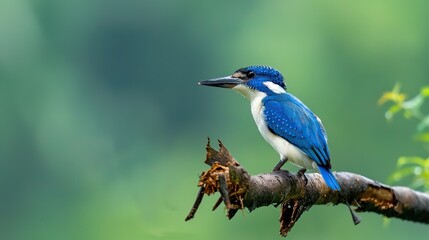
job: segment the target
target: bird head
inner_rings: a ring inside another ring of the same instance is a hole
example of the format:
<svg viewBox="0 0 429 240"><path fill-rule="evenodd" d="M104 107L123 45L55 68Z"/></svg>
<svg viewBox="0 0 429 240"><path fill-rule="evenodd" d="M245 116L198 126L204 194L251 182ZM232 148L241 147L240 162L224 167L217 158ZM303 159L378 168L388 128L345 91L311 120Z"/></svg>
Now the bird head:
<svg viewBox="0 0 429 240"><path fill-rule="evenodd" d="M230 88L240 93L249 98L251 98L256 93L260 92L264 93L268 95L279 94L286 92L286 86L284 83L282 74L274 68L267 66L250 66L248 67L240 68L231 75L229 76L199 82L200 85L210 86L217 87L226 88Z"/></svg>

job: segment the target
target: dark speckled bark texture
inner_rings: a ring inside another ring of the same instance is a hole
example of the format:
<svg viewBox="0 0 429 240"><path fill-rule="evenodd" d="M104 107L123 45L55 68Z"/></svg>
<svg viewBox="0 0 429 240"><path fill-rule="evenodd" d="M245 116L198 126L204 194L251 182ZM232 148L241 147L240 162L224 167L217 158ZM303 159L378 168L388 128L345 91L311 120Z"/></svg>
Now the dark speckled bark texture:
<svg viewBox="0 0 429 240"><path fill-rule="evenodd" d="M280 234L285 237L300 217L302 213L310 209L313 205L342 204L352 205L356 207L355 212L374 212L389 217L429 224L429 195L404 187L394 187L383 184L354 173L342 172L334 173L341 187L341 191L334 191L327 187L319 173L304 174L304 172L292 173L283 170L275 172L250 176L247 172L232 156L221 142L219 151L211 148L210 141L207 145L207 157L205 163L211 166L210 170L202 173L199 184L201 188L194 205L186 220L192 219L205 193L209 195L221 191L221 197L216 204L214 209L223 201L228 208L228 218L232 218L238 210L246 208L252 211L259 207L271 205L277 206L282 204L280 223ZM353 221L357 224L356 216L352 211Z"/></svg>

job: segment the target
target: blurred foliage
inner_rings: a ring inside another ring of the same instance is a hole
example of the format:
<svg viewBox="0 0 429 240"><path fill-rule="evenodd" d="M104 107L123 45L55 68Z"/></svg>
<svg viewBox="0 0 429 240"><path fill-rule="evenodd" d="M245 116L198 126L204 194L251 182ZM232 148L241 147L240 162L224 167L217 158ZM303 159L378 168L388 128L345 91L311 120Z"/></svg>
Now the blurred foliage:
<svg viewBox="0 0 429 240"><path fill-rule="evenodd" d="M195 198L198 175L205 167L203 163L207 136L222 140L234 156L252 174L267 172L278 162L278 155L261 137L252 118L247 101L231 91L199 87L197 81L230 74L240 67L257 64L271 65L283 73L290 92L299 98L322 119L328 134L333 170L354 172L381 181L387 178L395 166L394 158L403 155L423 156L428 152L405 138L413 129L408 122L399 119L387 124L375 102L382 91L407 78L406 91L413 92L427 84L429 55L428 0L369 0L353 1L333 0L275 1L114 0L60 1L56 0L0 0L0 239L63 240L218 239L220 234L231 239L272 239L278 236L278 208L268 207L227 221L223 210L210 211L216 198L204 200L194 220L187 222L183 221ZM305 215L290 234L290 239L363 239L367 238L396 240L409 238L409 232L423 232L413 235L413 239L427 239L429 229L424 225L392 220L392 227L385 231L380 228L380 215L362 213L363 223L354 227L347 209L340 206L316 206ZM295 170L289 163L285 168Z"/></svg>
<svg viewBox="0 0 429 240"><path fill-rule="evenodd" d="M422 87L419 94L408 100L405 94L401 92L399 82L394 87L392 91L386 92L379 100L379 104L391 103L391 107L387 110L385 115L388 120L392 120L395 115L401 112L406 119L415 119L418 121L417 128L416 140L421 142L422 141L429 153L429 112L422 112L422 108L427 102L427 98L429 98L429 86ZM389 178L389 182L397 182L407 178L412 178L411 187L423 190L429 192L429 158L415 157L417 156L409 157L402 156L397 160L397 168Z"/></svg>

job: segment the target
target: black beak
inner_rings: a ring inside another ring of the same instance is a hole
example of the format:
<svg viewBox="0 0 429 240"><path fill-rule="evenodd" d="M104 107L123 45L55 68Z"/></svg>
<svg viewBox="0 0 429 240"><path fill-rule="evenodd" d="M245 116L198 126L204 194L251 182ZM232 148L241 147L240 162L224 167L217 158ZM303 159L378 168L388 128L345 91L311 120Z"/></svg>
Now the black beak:
<svg viewBox="0 0 429 240"><path fill-rule="evenodd" d="M234 78L230 76L226 76L228 77L225 77L213 79L202 81L197 84L201 85L210 86L216 87L227 88L232 88L238 85L243 83L243 80L242 80L238 78Z"/></svg>

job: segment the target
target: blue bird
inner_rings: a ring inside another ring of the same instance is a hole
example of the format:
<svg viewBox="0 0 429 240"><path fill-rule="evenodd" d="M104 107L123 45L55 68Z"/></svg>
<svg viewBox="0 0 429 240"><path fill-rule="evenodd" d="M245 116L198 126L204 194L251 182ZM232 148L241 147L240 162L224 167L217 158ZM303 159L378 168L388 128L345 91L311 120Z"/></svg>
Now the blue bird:
<svg viewBox="0 0 429 240"><path fill-rule="evenodd" d="M278 171L287 160L298 166L307 169L313 169L318 170L329 188L340 191L340 187L335 177L331 172L330 153L327 142L327 135L320 119L300 100L288 92L282 74L274 68L267 66L249 66L236 71L230 76L198 82L202 85L226 88L230 88L245 96L251 102L251 112L259 131L264 138L280 155L280 162L275 166L274 171Z"/></svg>

